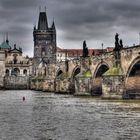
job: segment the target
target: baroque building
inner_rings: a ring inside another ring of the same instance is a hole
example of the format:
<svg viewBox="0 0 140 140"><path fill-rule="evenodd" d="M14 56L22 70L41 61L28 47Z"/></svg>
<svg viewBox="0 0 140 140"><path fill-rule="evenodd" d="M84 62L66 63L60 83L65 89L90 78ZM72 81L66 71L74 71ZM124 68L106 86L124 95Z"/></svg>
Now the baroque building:
<svg viewBox="0 0 140 140"><path fill-rule="evenodd" d="M6 51L5 66L5 75L8 76L14 75L17 76L27 76L31 75L32 69L32 61L28 56L24 57L23 55L22 48L19 47L19 48L16 47L16 43L14 46L14 48L10 49L7 53Z"/></svg>
<svg viewBox="0 0 140 140"><path fill-rule="evenodd" d="M11 47L9 44L8 36L7 34L7 39L3 41L0 45L0 68L1 66L0 73L0 90L1 88L10 89L28 89L30 85L29 86L29 81L30 77L32 74L32 58L27 57L29 56L24 56L23 53L22 48L20 47L17 48L15 43L14 47Z"/></svg>
<svg viewBox="0 0 140 140"><path fill-rule="evenodd" d="M38 24L37 28L35 25L33 32L34 44L34 49L33 66L33 74L36 74L36 69L39 65L39 64L42 60L46 62L47 64L51 64L56 62L56 30L54 20L53 22L51 26L52 27L48 27L48 23L47 16L46 12L40 12L39 17Z"/></svg>

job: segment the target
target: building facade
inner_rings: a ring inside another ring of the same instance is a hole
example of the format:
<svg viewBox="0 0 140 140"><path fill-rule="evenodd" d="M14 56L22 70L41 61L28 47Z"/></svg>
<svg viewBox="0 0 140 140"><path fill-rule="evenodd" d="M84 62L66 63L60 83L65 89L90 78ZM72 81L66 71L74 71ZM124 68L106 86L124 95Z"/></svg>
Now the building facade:
<svg viewBox="0 0 140 140"><path fill-rule="evenodd" d="M23 53L21 48L17 48L15 44L14 47L14 48L9 50L6 54L5 63L5 75L8 76L14 75L19 76L28 76L32 74L32 61L29 57L25 57L24 58Z"/></svg>

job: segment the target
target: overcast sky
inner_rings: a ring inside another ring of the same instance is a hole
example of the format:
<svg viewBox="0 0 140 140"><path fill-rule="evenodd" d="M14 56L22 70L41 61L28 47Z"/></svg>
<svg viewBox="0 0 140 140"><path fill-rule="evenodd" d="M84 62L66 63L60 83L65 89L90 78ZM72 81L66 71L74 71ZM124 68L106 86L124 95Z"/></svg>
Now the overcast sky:
<svg viewBox="0 0 140 140"><path fill-rule="evenodd" d="M90 48L101 48L101 44L103 43L105 47L109 47L114 46L114 36L117 31L120 35L119 37L123 39L123 44L126 46L131 46L139 43L140 21L140 0L0 0L0 41L2 42L7 31L9 34L9 40L12 47L14 43L23 48L25 54L32 56L33 54L33 36L32 34L33 30L33 26L38 23L39 9L39 5L44 12L44 6L46 6L49 25L51 26L54 17L56 25L57 33L57 46L64 48L82 48L82 44L83 40L87 40L87 46Z"/></svg>

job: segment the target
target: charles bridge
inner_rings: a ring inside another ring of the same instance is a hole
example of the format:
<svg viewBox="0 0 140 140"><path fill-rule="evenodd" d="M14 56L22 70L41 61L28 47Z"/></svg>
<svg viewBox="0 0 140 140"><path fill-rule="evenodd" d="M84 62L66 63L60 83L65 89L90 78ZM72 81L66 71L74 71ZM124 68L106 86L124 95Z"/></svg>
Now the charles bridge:
<svg viewBox="0 0 140 140"><path fill-rule="evenodd" d="M72 60L67 60L67 58L65 62L59 62L55 64L45 65L40 65L37 70L36 74L33 78L32 76L31 85L31 89L51 92L62 93L67 93L77 95L100 95L101 97L108 98L115 98L130 97L134 98L135 96L139 96L140 90L140 75L140 46L138 45L139 46L135 46L127 48L123 48L119 51L120 57L116 59L119 59L120 63L121 64L117 65L114 64L116 60L114 51L106 53L101 54L103 55L87 57L86 58L80 57L76 59Z"/></svg>

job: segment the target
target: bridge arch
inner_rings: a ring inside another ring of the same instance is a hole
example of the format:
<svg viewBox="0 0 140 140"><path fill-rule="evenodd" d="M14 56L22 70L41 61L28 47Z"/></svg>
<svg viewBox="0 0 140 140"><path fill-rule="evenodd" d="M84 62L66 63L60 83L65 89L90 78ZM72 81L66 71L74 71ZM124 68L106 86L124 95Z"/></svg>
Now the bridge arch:
<svg viewBox="0 0 140 140"><path fill-rule="evenodd" d="M54 82L54 88L55 92L60 92L61 90L61 84L64 82L60 79L61 75L61 74L65 73L59 68L56 72L56 74Z"/></svg>
<svg viewBox="0 0 140 140"><path fill-rule="evenodd" d="M139 64L140 60L140 56L138 57L133 60L128 68L126 75L126 78L132 75L135 73L132 74L132 70L134 72L134 70L137 70L133 68L135 68L139 65L136 64ZM136 65L137 65L137 66L136 67ZM139 67L139 69L140 69L140 68Z"/></svg>
<svg viewBox="0 0 140 140"><path fill-rule="evenodd" d="M73 94L75 93L75 86L76 74L77 76L80 72L81 71L80 66L77 65L73 70L71 76L69 88L70 93Z"/></svg>
<svg viewBox="0 0 140 140"><path fill-rule="evenodd" d="M93 78L99 77L103 76L101 75L103 74L109 69L109 65L105 62L100 62L97 66L93 75Z"/></svg>
<svg viewBox="0 0 140 140"><path fill-rule="evenodd" d="M9 69L6 69L5 73L7 77L8 75L9 77L10 72Z"/></svg>
<svg viewBox="0 0 140 140"><path fill-rule="evenodd" d="M102 75L109 69L109 65L105 62L100 62L97 66L93 75L92 83L91 94L94 95L98 95L98 96L102 94Z"/></svg>
<svg viewBox="0 0 140 140"><path fill-rule="evenodd" d="M76 75L80 73L80 66L76 66L73 70L72 72L71 79L73 80Z"/></svg>
<svg viewBox="0 0 140 140"><path fill-rule="evenodd" d="M136 93L140 93L140 56L138 56L138 57L134 59L128 68L126 75L125 85L126 91L126 93L132 93L130 94Z"/></svg>
<svg viewBox="0 0 140 140"><path fill-rule="evenodd" d="M62 74L64 72L60 69L58 69L56 73L56 78Z"/></svg>

